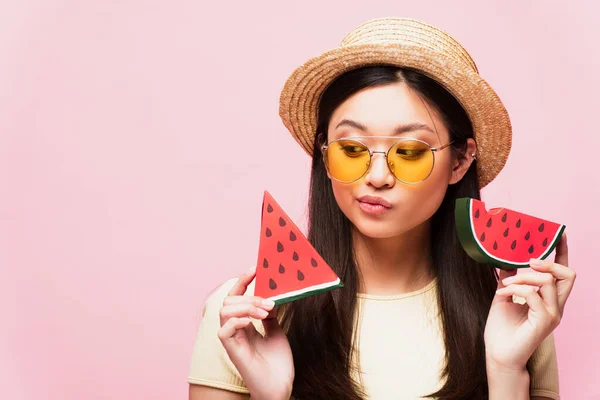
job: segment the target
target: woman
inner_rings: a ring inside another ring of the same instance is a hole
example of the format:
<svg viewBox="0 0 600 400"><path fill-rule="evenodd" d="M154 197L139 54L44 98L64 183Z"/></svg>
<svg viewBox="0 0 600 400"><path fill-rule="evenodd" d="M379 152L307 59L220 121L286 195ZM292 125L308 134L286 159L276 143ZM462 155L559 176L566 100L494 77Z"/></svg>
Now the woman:
<svg viewBox="0 0 600 400"><path fill-rule="evenodd" d="M423 22L406 19L378 19L359 26L344 39L342 46L310 60L294 72L283 89L280 106L281 118L299 144L313 157L309 209L309 240L340 277L345 287L273 308L273 303L251 295L254 270L224 284L206 301L189 377L191 399L365 399L416 399L424 397L447 399L559 399L556 359L552 331L559 323L576 274L567 267L566 235L561 238L554 263L531 260L531 272L516 274L474 262L462 249L455 233L454 202L459 197L480 198L480 189L492 181L506 163L511 143L511 126L506 111L495 93L479 75L470 55L449 35ZM513 302L513 296L525 299L525 303Z"/></svg>

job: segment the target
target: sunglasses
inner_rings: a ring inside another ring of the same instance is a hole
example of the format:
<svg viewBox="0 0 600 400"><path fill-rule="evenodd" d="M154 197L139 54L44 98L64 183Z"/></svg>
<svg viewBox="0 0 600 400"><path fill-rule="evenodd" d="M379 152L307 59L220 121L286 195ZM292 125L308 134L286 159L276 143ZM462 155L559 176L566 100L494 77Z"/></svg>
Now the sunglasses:
<svg viewBox="0 0 600 400"><path fill-rule="evenodd" d="M330 176L341 183L352 183L363 177L368 171L371 165L373 154L378 153L384 154L390 172L400 181L407 184L415 184L424 181L432 172L435 162L435 153L451 145L454 141L437 148L433 148L427 143L421 140L409 138L398 140L387 151L372 151L363 143L357 139L385 138L392 139L398 139L398 136L358 136L351 139L341 138L322 146L321 150L326 168Z"/></svg>

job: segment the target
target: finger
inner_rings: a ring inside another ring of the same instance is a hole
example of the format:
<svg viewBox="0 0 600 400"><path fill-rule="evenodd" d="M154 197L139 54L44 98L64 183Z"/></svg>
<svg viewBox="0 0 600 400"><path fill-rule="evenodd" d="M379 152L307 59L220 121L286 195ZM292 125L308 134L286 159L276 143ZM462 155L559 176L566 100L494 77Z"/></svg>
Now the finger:
<svg viewBox="0 0 600 400"><path fill-rule="evenodd" d="M248 340L251 342L258 336L262 336L257 330L254 324L252 323L248 325L243 329L246 331L246 335L248 336Z"/></svg>
<svg viewBox="0 0 600 400"><path fill-rule="evenodd" d="M566 266L557 263L553 263L547 260L531 259L530 264L531 268L539 272L544 272L552 274L558 281L565 280L574 280L575 276L575 272L570 268Z"/></svg>
<svg viewBox="0 0 600 400"><path fill-rule="evenodd" d="M223 304L224 306L238 304L251 304L255 306L255 307L259 307L264 309L268 311L272 310L275 304L274 301L257 296L229 296L224 299Z"/></svg>
<svg viewBox="0 0 600 400"><path fill-rule="evenodd" d="M555 279L556 277L556 289L559 308L562 314L566 302L572 290L576 276L575 271L563 265L547 261L537 260L532 260L531 267L535 271L548 273L552 274Z"/></svg>
<svg viewBox="0 0 600 400"><path fill-rule="evenodd" d="M558 312L559 308L557 294L557 290L555 284L555 278L550 273L520 273L520 274L510 277L504 279L503 282L505 285L516 284L535 286L539 287L538 295L539 293L550 312Z"/></svg>
<svg viewBox="0 0 600 400"><path fill-rule="evenodd" d="M233 305L223 306L219 311L220 322L222 327L231 317L241 318L244 317L250 317L258 319L263 319L268 316L269 312L261 308L258 308L251 304L235 304Z"/></svg>
<svg viewBox="0 0 600 400"><path fill-rule="evenodd" d="M557 263L568 267L568 253L567 236L565 232L563 232L563 234L556 248L555 263Z"/></svg>
<svg viewBox="0 0 600 400"><path fill-rule="evenodd" d="M252 281L255 275L255 267L253 267L240 277L233 286L228 293L228 296L244 295L246 291L247 287Z"/></svg>
<svg viewBox="0 0 600 400"><path fill-rule="evenodd" d="M250 324L251 324L251 320L246 317L239 318L235 317L231 318L219 329L218 334L219 339L220 339L225 347L231 348L231 340L236 333L240 332L240 334L245 335L244 328Z"/></svg>
<svg viewBox="0 0 600 400"><path fill-rule="evenodd" d="M503 280L511 276L513 276L517 274L517 269L506 270L502 269L497 269L498 273L498 278L497 289L500 289L505 287ZM508 297L500 296L494 296L493 300L492 301L493 303L500 302L512 302L512 299Z"/></svg>
<svg viewBox="0 0 600 400"><path fill-rule="evenodd" d="M513 269L509 270L498 269L498 289L505 287L505 285L503 282L503 280L509 277L513 276L517 274L517 269Z"/></svg>
<svg viewBox="0 0 600 400"><path fill-rule="evenodd" d="M511 284L501 289L497 290L496 294L500 296L510 296L515 295L520 297L525 298L528 305L531 310L541 315L548 314L548 311L541 297L533 287L524 285Z"/></svg>

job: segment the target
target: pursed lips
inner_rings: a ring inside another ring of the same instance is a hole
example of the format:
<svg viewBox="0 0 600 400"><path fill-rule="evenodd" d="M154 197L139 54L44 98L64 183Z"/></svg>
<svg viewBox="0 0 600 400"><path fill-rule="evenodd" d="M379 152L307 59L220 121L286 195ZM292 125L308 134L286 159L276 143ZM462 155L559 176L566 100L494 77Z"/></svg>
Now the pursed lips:
<svg viewBox="0 0 600 400"><path fill-rule="evenodd" d="M360 203L361 202L373 205L379 205L389 209L390 208L392 208L392 204L383 198L381 197L375 196L371 196L365 195L367 196L362 196L357 199Z"/></svg>

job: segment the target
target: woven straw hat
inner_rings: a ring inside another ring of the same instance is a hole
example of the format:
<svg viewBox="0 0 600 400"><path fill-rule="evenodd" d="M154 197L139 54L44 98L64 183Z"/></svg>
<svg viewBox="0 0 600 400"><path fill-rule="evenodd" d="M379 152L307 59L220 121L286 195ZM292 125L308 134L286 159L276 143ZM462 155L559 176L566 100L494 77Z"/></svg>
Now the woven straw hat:
<svg viewBox="0 0 600 400"><path fill-rule="evenodd" d="M369 65L393 65L416 70L437 81L455 97L466 111L471 121L478 150L477 165L481 189L494 179L505 165L511 148L512 132L508 114L497 94L479 74L474 61L465 49L449 34L433 26L420 21L404 18L385 18L368 21L350 32L343 40L340 46L309 60L293 72L285 84L280 97L280 115L284 124L307 153L312 156L314 138L316 133L317 107L321 94L334 79L346 71Z"/></svg>

